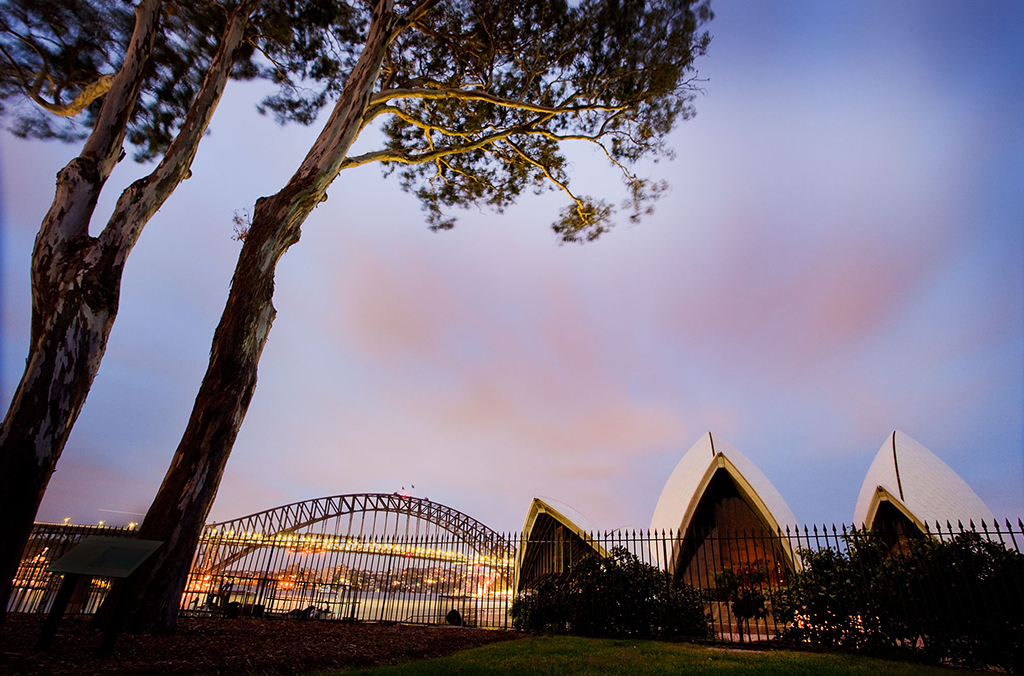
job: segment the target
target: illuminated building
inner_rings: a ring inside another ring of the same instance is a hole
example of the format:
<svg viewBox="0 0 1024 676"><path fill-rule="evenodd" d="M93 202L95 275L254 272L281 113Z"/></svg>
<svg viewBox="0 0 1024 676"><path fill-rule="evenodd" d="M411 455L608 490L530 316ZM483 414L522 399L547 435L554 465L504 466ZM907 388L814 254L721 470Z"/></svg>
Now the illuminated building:
<svg viewBox="0 0 1024 676"><path fill-rule="evenodd" d="M678 578L699 586L709 586L717 572L727 568L732 570L759 569L775 580L794 568L796 556L786 539L776 537L779 532L796 526L796 519L783 498L763 473L739 451L708 432L687 451L670 476L660 496L651 523L653 553L655 560ZM660 545L658 538L668 535L671 546Z"/></svg>

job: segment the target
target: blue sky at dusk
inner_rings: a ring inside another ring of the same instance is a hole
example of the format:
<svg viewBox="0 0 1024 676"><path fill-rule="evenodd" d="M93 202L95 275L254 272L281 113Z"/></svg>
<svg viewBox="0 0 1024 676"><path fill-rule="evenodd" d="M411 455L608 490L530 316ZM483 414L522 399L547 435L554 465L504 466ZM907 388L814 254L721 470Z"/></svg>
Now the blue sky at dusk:
<svg viewBox="0 0 1024 676"><path fill-rule="evenodd" d="M499 530L520 528L533 495L552 496L574 507L601 528L647 527L662 487L683 453L709 429L759 465L802 522L849 522L867 467L890 431L900 428L960 473L998 517L1024 517L1024 4L1018 2L764 2L717 1L710 53L698 63L704 91L696 100L698 115L671 134L676 160L643 166L643 173L669 181L672 190L639 226L623 222L595 244L559 247L549 226L566 200L556 193L524 197L503 215L469 210L450 233L430 233L416 201L374 165L343 172L278 268L275 324L261 363L258 386L210 518L223 520L299 500L335 494L406 489L468 513ZM260 86L232 82L187 180L146 228L124 271L120 310L99 375L49 486L39 519L122 522L147 509L182 433L203 373L240 245L233 238L233 214L283 186L319 129L279 126L255 112ZM30 306L28 268L33 237L53 195L54 175L76 152L75 146L23 141L1 134L0 394L6 408L25 362ZM622 187L597 154L583 147L572 150L574 189L619 201ZM93 224L97 233L121 189L149 168L124 161L109 181ZM372 133L358 147L375 148Z"/></svg>

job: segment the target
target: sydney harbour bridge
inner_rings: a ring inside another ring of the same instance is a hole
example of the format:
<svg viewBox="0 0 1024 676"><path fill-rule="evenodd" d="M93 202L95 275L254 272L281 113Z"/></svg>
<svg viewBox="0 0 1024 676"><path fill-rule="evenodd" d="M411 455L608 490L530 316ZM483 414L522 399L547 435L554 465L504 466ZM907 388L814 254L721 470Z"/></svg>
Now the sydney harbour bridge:
<svg viewBox="0 0 1024 676"><path fill-rule="evenodd" d="M512 541L462 512L430 500L397 493L364 493L331 496L289 504L232 520L207 525L197 550L182 605L184 611L200 613L215 610L238 614L289 613L306 616L379 621L439 621L491 625L507 612L517 548Z"/></svg>
<svg viewBox="0 0 1024 676"><path fill-rule="evenodd" d="M181 605L183 614L241 616L283 615L363 621L470 624L480 626L507 626L515 574L517 538L503 536L467 514L428 499L396 493L361 493L331 496L293 503L231 520L206 525L197 548ZM66 523L36 523L19 569L9 610L16 612L44 612L54 597L61 578L46 568L88 536L135 537L134 529L76 525ZM88 589L77 590L68 612L94 612L110 587L106 581L94 579Z"/></svg>
<svg viewBox="0 0 1024 676"><path fill-rule="evenodd" d="M515 594L552 575L561 575L576 560L594 553L606 557L608 552L555 507L535 498L522 533L503 535L465 513L439 503L401 493L360 493L330 496L288 504L230 520L208 524L201 535L180 604L184 615L242 617L282 616L359 621L435 624L446 623L493 627L510 627L510 605ZM65 524L36 522L14 583L10 612L45 612L57 592L60 576L47 569L87 536L135 537L134 529ZM109 589L109 582L94 578L87 588L78 590L68 612L94 613ZM649 555L647 541L617 532L604 534L610 543Z"/></svg>

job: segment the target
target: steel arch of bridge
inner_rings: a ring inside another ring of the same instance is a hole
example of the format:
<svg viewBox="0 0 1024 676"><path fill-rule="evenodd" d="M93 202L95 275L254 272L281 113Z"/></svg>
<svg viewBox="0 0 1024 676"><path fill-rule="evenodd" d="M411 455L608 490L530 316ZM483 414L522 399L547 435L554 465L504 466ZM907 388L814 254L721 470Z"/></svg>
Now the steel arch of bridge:
<svg viewBox="0 0 1024 676"><path fill-rule="evenodd" d="M475 551L483 555L501 559L515 556L515 547L500 534L479 521L457 510L427 499L398 494L365 493L324 497L285 505L228 521L207 524L199 547L219 541L221 549L218 556L199 564L199 572L208 573L220 569L244 557L255 550L272 544L276 537L293 533L312 524L351 514L381 512L407 516L432 523L464 542ZM242 534L260 534L262 538L239 537L225 547L224 535L229 533Z"/></svg>

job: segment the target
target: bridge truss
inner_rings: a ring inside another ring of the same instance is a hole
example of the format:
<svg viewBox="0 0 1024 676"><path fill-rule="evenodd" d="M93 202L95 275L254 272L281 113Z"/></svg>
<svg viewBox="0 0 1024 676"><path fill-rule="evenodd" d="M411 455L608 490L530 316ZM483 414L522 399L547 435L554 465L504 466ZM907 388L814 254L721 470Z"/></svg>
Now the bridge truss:
<svg viewBox="0 0 1024 676"><path fill-rule="evenodd" d="M429 523L448 534L451 543L464 552L496 562L514 559L515 546L498 533L479 521L459 511L428 499L393 493L364 493L333 496L293 503L228 521L209 524L203 534L193 567L193 575L216 573L263 548L291 548L297 550L365 551L383 547L393 554L399 553L400 543L420 535L420 526ZM438 548L407 548L402 554L418 558L445 558L446 554ZM388 517L393 515L395 519L391 534L378 532L376 517L383 513L385 527L389 524ZM367 514L374 516L370 534L365 531ZM403 533L399 521L404 515L406 523ZM409 532L414 523L416 533Z"/></svg>

